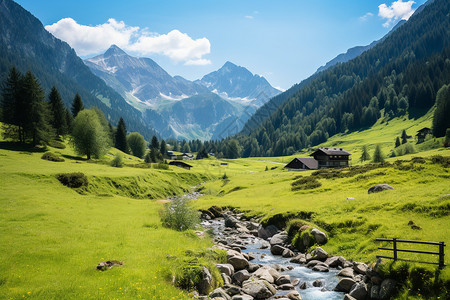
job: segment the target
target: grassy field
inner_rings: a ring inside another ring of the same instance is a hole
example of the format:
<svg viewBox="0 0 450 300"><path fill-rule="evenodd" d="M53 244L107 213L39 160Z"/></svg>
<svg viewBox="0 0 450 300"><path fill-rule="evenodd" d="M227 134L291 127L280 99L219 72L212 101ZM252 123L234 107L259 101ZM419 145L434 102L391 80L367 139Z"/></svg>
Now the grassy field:
<svg viewBox="0 0 450 300"><path fill-rule="evenodd" d="M266 221L277 214L303 217L329 234L331 240L323 248L330 253L359 261L372 262L379 253L375 239L381 237L450 242L450 197L443 197L450 193L450 169L442 164L432 160L433 156L450 156L450 149L434 148L442 140L431 140L416 149L421 152L387 159L388 164L372 169L362 169L352 175L345 171L313 175L312 171L286 171L283 166L294 157L254 158L230 160L213 158L187 162L194 167L189 171L175 167L165 170L141 167L143 161L123 153L125 168L114 168L108 164L119 151L113 148L103 159L90 162L78 158L71 148L49 150L63 158L65 162L52 162L41 159L43 152L0 141L0 299L30 298L41 299L81 298L130 299L185 299L187 293L172 286L170 266L167 256L183 257L185 250L206 249L212 245L211 240L197 237L192 231L178 232L162 227L159 215L161 204L157 200L186 193L194 186L205 195L192 203L197 208L207 208L213 205L235 207ZM369 145L370 153L376 144L382 144L385 155L393 149L394 139L405 128L411 136L420 128L431 125L427 115L419 120L394 119L387 124L379 122L373 129L332 137L324 146L345 148L353 153L352 165L358 165L359 151L362 145ZM89 187L76 190L63 186L56 178L56 173L83 172L89 180ZM292 191L292 183L300 177L316 179L322 185L313 189ZM125 265L103 272L95 270L97 263L107 260L123 260ZM395 189L374 194L367 194L368 187L378 183L388 183ZM405 258L437 261L437 257L406 255ZM409 221L413 221L421 230L412 230ZM450 272L447 266L443 278L450 279ZM446 255L446 264L450 264L450 257ZM412 160L415 156L426 158Z"/></svg>

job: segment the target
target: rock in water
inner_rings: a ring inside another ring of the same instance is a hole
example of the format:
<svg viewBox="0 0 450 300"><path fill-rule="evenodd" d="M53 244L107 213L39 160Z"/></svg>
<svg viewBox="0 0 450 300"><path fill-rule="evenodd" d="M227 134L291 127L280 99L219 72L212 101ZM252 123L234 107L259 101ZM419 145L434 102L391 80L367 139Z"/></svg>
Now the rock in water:
<svg viewBox="0 0 450 300"><path fill-rule="evenodd" d="M258 237L259 237L266 240L271 237L275 235L278 231L278 229L277 227L273 225L270 225L266 227L265 228L261 226L258 229Z"/></svg>
<svg viewBox="0 0 450 300"><path fill-rule="evenodd" d="M393 187L387 184L378 184L373 186L368 190L368 194L378 192L391 189L391 190L395 189Z"/></svg>
<svg viewBox="0 0 450 300"><path fill-rule="evenodd" d="M257 299L264 299L268 298L272 296L276 293L276 291L272 285L266 281L264 280L256 280L254 281L247 281L243 283L243 292Z"/></svg>

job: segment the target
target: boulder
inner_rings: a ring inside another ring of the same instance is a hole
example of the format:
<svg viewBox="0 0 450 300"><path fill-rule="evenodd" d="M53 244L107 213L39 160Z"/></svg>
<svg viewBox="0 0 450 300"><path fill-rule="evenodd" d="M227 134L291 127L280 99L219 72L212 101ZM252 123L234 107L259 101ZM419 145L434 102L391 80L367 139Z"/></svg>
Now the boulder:
<svg viewBox="0 0 450 300"><path fill-rule="evenodd" d="M299 288L303 290L308 288L307 282L304 282L300 284Z"/></svg>
<svg viewBox="0 0 450 300"><path fill-rule="evenodd" d="M322 272L329 272L329 268L326 264L322 263L320 263L316 265L312 268L313 271Z"/></svg>
<svg viewBox="0 0 450 300"><path fill-rule="evenodd" d="M258 278L258 279L262 279L270 283L274 283L275 281L275 280L271 274L270 275L269 268L271 267L265 266L260 268L257 271L252 274L252 276Z"/></svg>
<svg viewBox="0 0 450 300"><path fill-rule="evenodd" d="M260 264L254 263L249 262L248 271L252 273L259 269L262 266L258 265Z"/></svg>
<svg viewBox="0 0 450 300"><path fill-rule="evenodd" d="M300 295L297 291L292 291L290 292L285 296L289 299L292 300L302 300L301 296Z"/></svg>
<svg viewBox="0 0 450 300"><path fill-rule="evenodd" d="M379 293L380 299L384 300L385 299L390 299L392 295L396 289L396 281L392 279L385 279L381 284Z"/></svg>
<svg viewBox="0 0 450 300"><path fill-rule="evenodd" d="M311 253L313 259L321 261L325 261L328 257L328 253L320 247L316 247Z"/></svg>
<svg viewBox="0 0 450 300"><path fill-rule="evenodd" d="M327 258L325 262L328 266L333 268L342 267L344 262L345 262L345 258L341 256L332 256L334 257Z"/></svg>
<svg viewBox="0 0 450 300"><path fill-rule="evenodd" d="M278 286L278 289L283 290L293 290L295 289L293 285L289 283L290 284L285 284Z"/></svg>
<svg viewBox="0 0 450 300"><path fill-rule="evenodd" d="M198 292L203 295L206 295L214 288L213 283L213 279L209 269L203 266L202 269L202 278L199 284L198 288Z"/></svg>
<svg viewBox="0 0 450 300"><path fill-rule="evenodd" d="M261 226L258 229L258 237L266 240L271 237L275 235L278 231L278 229L277 227L273 225L270 225L266 227L265 228Z"/></svg>
<svg viewBox="0 0 450 300"><path fill-rule="evenodd" d="M291 284L295 286L299 284L300 280L301 279L296 278L292 280L291 283Z"/></svg>
<svg viewBox="0 0 450 300"><path fill-rule="evenodd" d="M226 300L231 300L231 298L222 288L218 288L209 294L210 299L211 298L218 298L220 297Z"/></svg>
<svg viewBox="0 0 450 300"><path fill-rule="evenodd" d="M306 265L307 268L311 268L320 263L322 262L318 260L312 260L306 264Z"/></svg>
<svg viewBox="0 0 450 300"><path fill-rule="evenodd" d="M231 285L226 285L228 286L224 286L223 288L228 295L233 296L239 294L241 294L241 288L239 286Z"/></svg>
<svg viewBox="0 0 450 300"><path fill-rule="evenodd" d="M349 293L349 295L353 297L358 300L365 300L368 295L367 287L364 283L360 282L361 283L356 283L351 289Z"/></svg>
<svg viewBox="0 0 450 300"><path fill-rule="evenodd" d="M226 215L225 213L224 218L225 222L225 226L231 228L236 228L237 224L238 224L238 220L234 217L230 215Z"/></svg>
<svg viewBox="0 0 450 300"><path fill-rule="evenodd" d="M247 260L241 255L232 255L234 256L227 257L227 263L231 264L234 268L234 270L241 270L247 268L249 264L248 260Z"/></svg>
<svg viewBox="0 0 450 300"><path fill-rule="evenodd" d="M257 299L264 299L268 298L272 296L276 293L276 291L271 284L264 280L257 280L253 281L249 280L251 281L245 281L242 288L243 292L244 293L253 297Z"/></svg>
<svg viewBox="0 0 450 300"><path fill-rule="evenodd" d="M326 244L328 240L327 235L323 232L322 232L316 228L314 228L311 230L311 234L315 237L314 238L317 244L322 245Z"/></svg>
<svg viewBox="0 0 450 300"><path fill-rule="evenodd" d="M288 275L281 275L276 281L275 283L278 285L289 284L291 284L290 276Z"/></svg>
<svg viewBox="0 0 450 300"><path fill-rule="evenodd" d="M314 287L322 287L324 286L324 282L322 280L318 279L316 280L312 283Z"/></svg>
<svg viewBox="0 0 450 300"><path fill-rule="evenodd" d="M216 206L211 206L213 207L209 208L209 212L215 217L218 218L216 217L221 217L222 215L222 209Z"/></svg>
<svg viewBox="0 0 450 300"><path fill-rule="evenodd" d="M391 190L395 189L391 186L387 184L378 184L369 188L368 192L369 194L372 193L380 192L386 190Z"/></svg>
<svg viewBox="0 0 450 300"><path fill-rule="evenodd" d="M230 276L226 275L225 273L221 273L221 276L225 285L231 284L232 280Z"/></svg>
<svg viewBox="0 0 450 300"><path fill-rule="evenodd" d="M252 296L248 295L243 294L245 295L235 295L230 299L233 300L253 300L254 298Z"/></svg>
<svg viewBox="0 0 450 300"><path fill-rule="evenodd" d="M225 273L226 275L231 276L234 274L234 269L233 265L229 264L216 264L217 267L221 273Z"/></svg>
<svg viewBox="0 0 450 300"><path fill-rule="evenodd" d="M240 285L241 285L243 281L244 281L251 277L250 276L249 272L246 270L241 270L233 274L232 278L234 282Z"/></svg>
<svg viewBox="0 0 450 300"><path fill-rule="evenodd" d="M300 254L290 260L291 263L301 264L305 264L306 262L306 258L305 254Z"/></svg>
<svg viewBox="0 0 450 300"><path fill-rule="evenodd" d="M285 232L281 232L281 233L276 234L271 237L270 239L270 243L272 246L275 245L281 245L285 243L287 241L288 237L286 233Z"/></svg>
<svg viewBox="0 0 450 300"><path fill-rule="evenodd" d="M365 275L368 269L368 266L364 263L354 263L353 268L355 272L356 270L356 273L360 274Z"/></svg>
<svg viewBox="0 0 450 300"><path fill-rule="evenodd" d="M343 269L338 273L338 276L345 277L353 278L354 276L354 272L353 268L348 267Z"/></svg>
<svg viewBox="0 0 450 300"><path fill-rule="evenodd" d="M282 254L282 257L287 258L294 257L295 255L295 254L292 250L288 249L285 249Z"/></svg>
<svg viewBox="0 0 450 300"><path fill-rule="evenodd" d="M271 253L274 255L282 255L282 254L286 249L287 251L287 249L279 245L272 245L270 249Z"/></svg>
<svg viewBox="0 0 450 300"><path fill-rule="evenodd" d="M340 291L343 292L348 293L356 283L353 279L349 278L343 278L341 279L340 279L336 287L335 288L336 291Z"/></svg>

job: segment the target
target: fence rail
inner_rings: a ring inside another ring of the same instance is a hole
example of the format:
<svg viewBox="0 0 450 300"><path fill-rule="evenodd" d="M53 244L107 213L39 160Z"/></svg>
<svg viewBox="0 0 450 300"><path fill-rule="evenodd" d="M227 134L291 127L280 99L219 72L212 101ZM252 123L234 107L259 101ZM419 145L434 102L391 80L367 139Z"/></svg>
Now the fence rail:
<svg viewBox="0 0 450 300"><path fill-rule="evenodd" d="M392 238L394 239L377 238L376 241L387 242L392 242L393 248L380 247L377 249L382 250L393 251L393 257L385 256L377 256L377 258L383 258L397 260L413 262L424 263L438 265L440 269L445 268L444 258L445 256L444 251L444 247L446 246L444 242L435 242L419 241L407 240ZM398 252L402 252L423 254L438 255L440 260L437 262L430 262L410 260L398 258ZM398 249L398 243L421 244L439 246L439 252L424 251L420 250Z"/></svg>

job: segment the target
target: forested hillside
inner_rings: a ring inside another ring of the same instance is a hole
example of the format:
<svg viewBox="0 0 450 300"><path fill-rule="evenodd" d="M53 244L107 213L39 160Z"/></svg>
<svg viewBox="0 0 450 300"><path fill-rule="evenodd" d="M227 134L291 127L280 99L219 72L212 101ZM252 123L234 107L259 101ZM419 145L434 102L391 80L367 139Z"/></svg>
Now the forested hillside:
<svg viewBox="0 0 450 300"><path fill-rule="evenodd" d="M422 115L434 105L437 91L445 84L450 83L450 24L449 20L450 2L443 0L437 0L425 7L422 12L411 17L409 21L388 36L385 40L355 59L339 65L319 74L300 86L294 86L288 95L289 99L284 101L285 94L278 96L281 104L274 112L270 111L270 106L265 108L270 117L254 130L252 123L258 115L251 119L241 134L235 137L243 148L242 156L268 156L289 155L302 148L319 144L336 133L357 130L373 125L382 114L389 118L406 114L413 118ZM263 107L259 113L264 113Z"/></svg>

